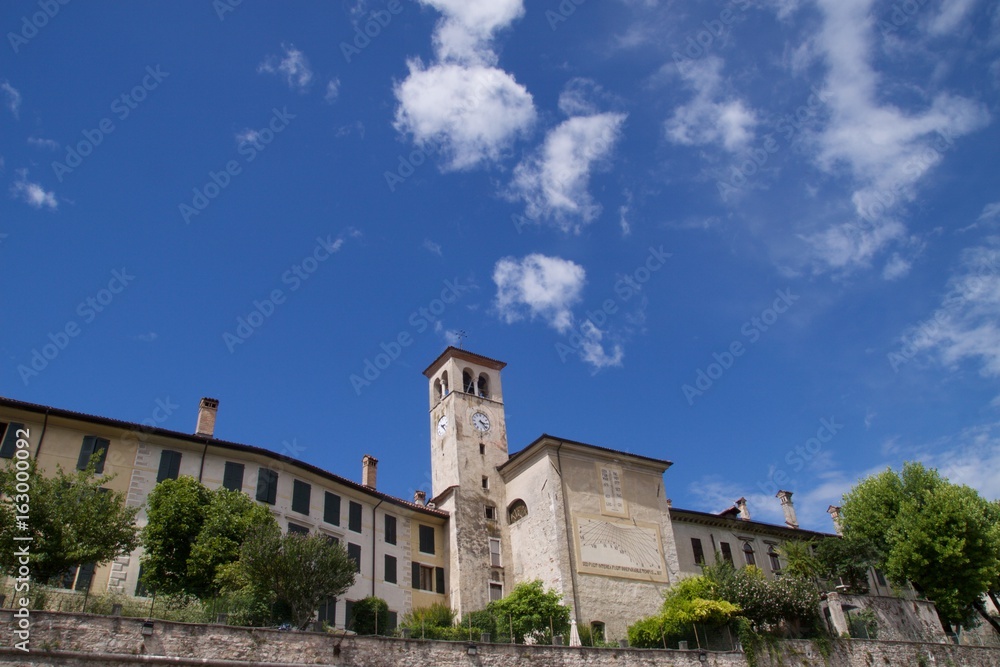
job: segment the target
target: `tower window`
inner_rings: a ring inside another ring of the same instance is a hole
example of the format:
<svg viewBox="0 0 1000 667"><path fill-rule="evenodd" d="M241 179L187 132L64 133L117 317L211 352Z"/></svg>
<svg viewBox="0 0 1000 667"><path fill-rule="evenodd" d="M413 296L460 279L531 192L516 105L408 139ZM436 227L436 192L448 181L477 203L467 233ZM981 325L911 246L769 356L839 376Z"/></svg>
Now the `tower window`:
<svg viewBox="0 0 1000 667"><path fill-rule="evenodd" d="M508 523L512 524L527 516L528 512L527 506L523 500L518 499L511 503L508 508Z"/></svg>
<svg viewBox="0 0 1000 667"><path fill-rule="evenodd" d="M485 373L481 373L478 379L477 386L478 392L478 396L484 398L489 398L489 378Z"/></svg>
<svg viewBox="0 0 1000 667"><path fill-rule="evenodd" d="M499 538L489 538L489 548L490 552L491 566L496 567L501 567L501 546Z"/></svg>
<svg viewBox="0 0 1000 667"><path fill-rule="evenodd" d="M483 476L482 479L482 487L485 491L489 489L489 479L487 476Z"/></svg>
<svg viewBox="0 0 1000 667"><path fill-rule="evenodd" d="M476 388L472 373L468 369L463 372L463 391L468 394L476 394Z"/></svg>
<svg viewBox="0 0 1000 667"><path fill-rule="evenodd" d="M496 507L491 505L485 505L485 517L487 520L494 521L497 519L497 514Z"/></svg>
<svg viewBox="0 0 1000 667"><path fill-rule="evenodd" d="M435 401L439 401L443 398L442 385L440 379L436 379L433 384Z"/></svg>
<svg viewBox="0 0 1000 667"><path fill-rule="evenodd" d="M480 455L485 455L485 444L483 443L479 443L479 449Z"/></svg>
<svg viewBox="0 0 1000 667"><path fill-rule="evenodd" d="M441 376L442 396L447 396L449 393L449 382L448 375L447 371L444 371Z"/></svg>
<svg viewBox="0 0 1000 667"><path fill-rule="evenodd" d="M503 587L502 583L489 582L489 598L491 602L499 600L503 598Z"/></svg>

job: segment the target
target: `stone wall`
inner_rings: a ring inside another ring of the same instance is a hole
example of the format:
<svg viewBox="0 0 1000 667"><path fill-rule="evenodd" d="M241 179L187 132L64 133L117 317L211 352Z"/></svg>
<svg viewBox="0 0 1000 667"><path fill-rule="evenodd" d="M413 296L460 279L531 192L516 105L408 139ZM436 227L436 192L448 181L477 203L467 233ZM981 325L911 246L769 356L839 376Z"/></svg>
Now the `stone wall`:
<svg viewBox="0 0 1000 667"><path fill-rule="evenodd" d="M696 667L748 667L742 653L707 653L703 663L697 650L683 651L516 646L495 644L475 644L475 655L471 655L468 644L417 640L343 637L320 633L304 633L153 621L151 634L143 635L143 620L50 612L32 612L29 655L13 649L15 624L12 610L0 612L0 663L29 666L88 667L99 665L122 667L157 664L182 666L235 667L249 663L260 666L342 665L346 667L518 667L525 664L549 667ZM994 667L1000 663L1000 649L950 645L851 640L833 642L832 652L825 660L815 643L804 641L780 642L780 653L761 658L761 667L851 667L935 665L961 667Z"/></svg>
<svg viewBox="0 0 1000 667"><path fill-rule="evenodd" d="M821 604L821 613L828 609L830 613L830 619L838 635L848 630L848 615L853 615L865 609L870 609L874 612L877 623L877 639L887 641L909 641L939 643L945 643L947 639L933 603L923 600L910 600L898 598L878 596L860 596L829 593L826 601Z"/></svg>

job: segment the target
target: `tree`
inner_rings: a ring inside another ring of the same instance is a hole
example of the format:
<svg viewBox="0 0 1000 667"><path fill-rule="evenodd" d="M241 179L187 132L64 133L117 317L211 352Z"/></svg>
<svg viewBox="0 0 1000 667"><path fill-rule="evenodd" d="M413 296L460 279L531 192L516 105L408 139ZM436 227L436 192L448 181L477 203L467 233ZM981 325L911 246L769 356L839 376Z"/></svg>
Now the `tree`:
<svg viewBox="0 0 1000 667"><path fill-rule="evenodd" d="M724 625L740 612L740 608L733 603L720 599L718 585L707 576L697 576L682 580L668 590L659 614L641 620L628 628L628 637L630 645L641 648L661 648L667 642L674 643L679 640L697 641L692 634L694 624L717 626Z"/></svg>
<svg viewBox="0 0 1000 667"><path fill-rule="evenodd" d="M15 466L9 466L0 472L0 537L5 545L15 545L14 536L31 535L29 555L30 578L41 583L51 583L76 566L89 563L100 564L132 551L138 546L137 529L134 522L139 508L126 506L126 494L103 488L115 475L96 475L96 455L85 470L67 473L57 466L55 475L46 478L37 468L34 460L29 460L28 473L30 487L28 508L21 507L24 494L19 490ZM6 546L0 552L0 569L7 574L15 574L20 566L16 549ZM18 526L17 515L27 515L27 532Z"/></svg>
<svg viewBox="0 0 1000 667"><path fill-rule="evenodd" d="M386 601L375 596L369 596L354 603L353 610L353 619L347 619L348 623L354 622L352 628L359 635L386 635L389 630L389 609Z"/></svg>
<svg viewBox="0 0 1000 667"><path fill-rule="evenodd" d="M142 561L144 583L149 589L161 594L180 594L204 598L216 595L221 587L217 579L220 568L239 559L241 546L248 536L266 524L277 524L267 508L255 502L242 492L219 488L212 491L193 478L185 476L174 480L170 479L160 482L149 495L147 502L148 523L141 533L145 552Z"/></svg>
<svg viewBox="0 0 1000 667"><path fill-rule="evenodd" d="M355 564L342 546L319 534L305 535L294 533L283 535L275 522L255 530L243 544L238 562L222 568L221 575L229 591L251 595L256 599L269 599L274 604L287 605L289 618L296 627L305 629L322 600L342 595L355 581Z"/></svg>
<svg viewBox="0 0 1000 667"><path fill-rule="evenodd" d="M851 536L844 538L830 538L822 540L818 545L816 551L820 576L826 579L838 580L850 590L857 592L866 592L868 588L868 570L877 564L877 555L874 547L868 540Z"/></svg>
<svg viewBox="0 0 1000 667"><path fill-rule="evenodd" d="M409 629L413 637L431 639L460 639L454 626L455 612L447 605L443 603L436 603L428 607L417 608L405 614L400 621L399 627ZM482 630L487 632L492 630Z"/></svg>
<svg viewBox="0 0 1000 667"><path fill-rule="evenodd" d="M570 628L570 608L562 603L562 596L554 590L545 591L542 580L518 584L508 596L490 603L487 608L499 627L508 627L513 624L514 642L523 643L526 636L547 635L550 629L556 634L568 635Z"/></svg>
<svg viewBox="0 0 1000 667"><path fill-rule="evenodd" d="M893 581L910 581L917 590L934 602L943 621L948 624L964 624L974 609L1000 633L1000 625L986 613L981 599L1000 578L1000 524L995 507L969 487L952 483L918 463L905 463L901 474L889 470L861 481L845 496L842 513L845 538L867 541L875 551L877 564Z"/></svg>
<svg viewBox="0 0 1000 667"><path fill-rule="evenodd" d="M813 540L789 540L778 548L779 555L785 559L786 563L783 573L787 575L811 581L821 576L822 566L820 562L812 553L817 543Z"/></svg>

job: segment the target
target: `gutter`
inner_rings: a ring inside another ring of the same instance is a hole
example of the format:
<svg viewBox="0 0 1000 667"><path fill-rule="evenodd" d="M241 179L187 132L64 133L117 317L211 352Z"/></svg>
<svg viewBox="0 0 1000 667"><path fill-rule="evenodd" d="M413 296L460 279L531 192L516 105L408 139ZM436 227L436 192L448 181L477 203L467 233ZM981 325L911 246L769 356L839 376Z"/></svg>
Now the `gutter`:
<svg viewBox="0 0 1000 667"><path fill-rule="evenodd" d="M564 519L567 531L567 551L569 559L569 567L573 592L574 609L573 612L574 617L578 616L580 607L577 584L575 563L573 551L573 537L571 533L573 526L569 512L565 481L562 473L560 453L561 448L565 443L560 439L556 450L557 458L557 471L560 478L560 483L562 495L562 502L564 513ZM577 618L578 624L581 620Z"/></svg>

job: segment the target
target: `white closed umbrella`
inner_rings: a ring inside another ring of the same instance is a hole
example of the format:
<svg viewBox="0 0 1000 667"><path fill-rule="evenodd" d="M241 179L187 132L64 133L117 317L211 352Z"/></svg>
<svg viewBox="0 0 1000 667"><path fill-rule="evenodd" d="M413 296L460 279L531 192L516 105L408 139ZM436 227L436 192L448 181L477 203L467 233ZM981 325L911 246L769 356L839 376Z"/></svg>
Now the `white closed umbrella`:
<svg viewBox="0 0 1000 667"><path fill-rule="evenodd" d="M582 644L580 636L578 631L576 619L572 617L571 622L571 628L569 644L571 646L581 646Z"/></svg>

